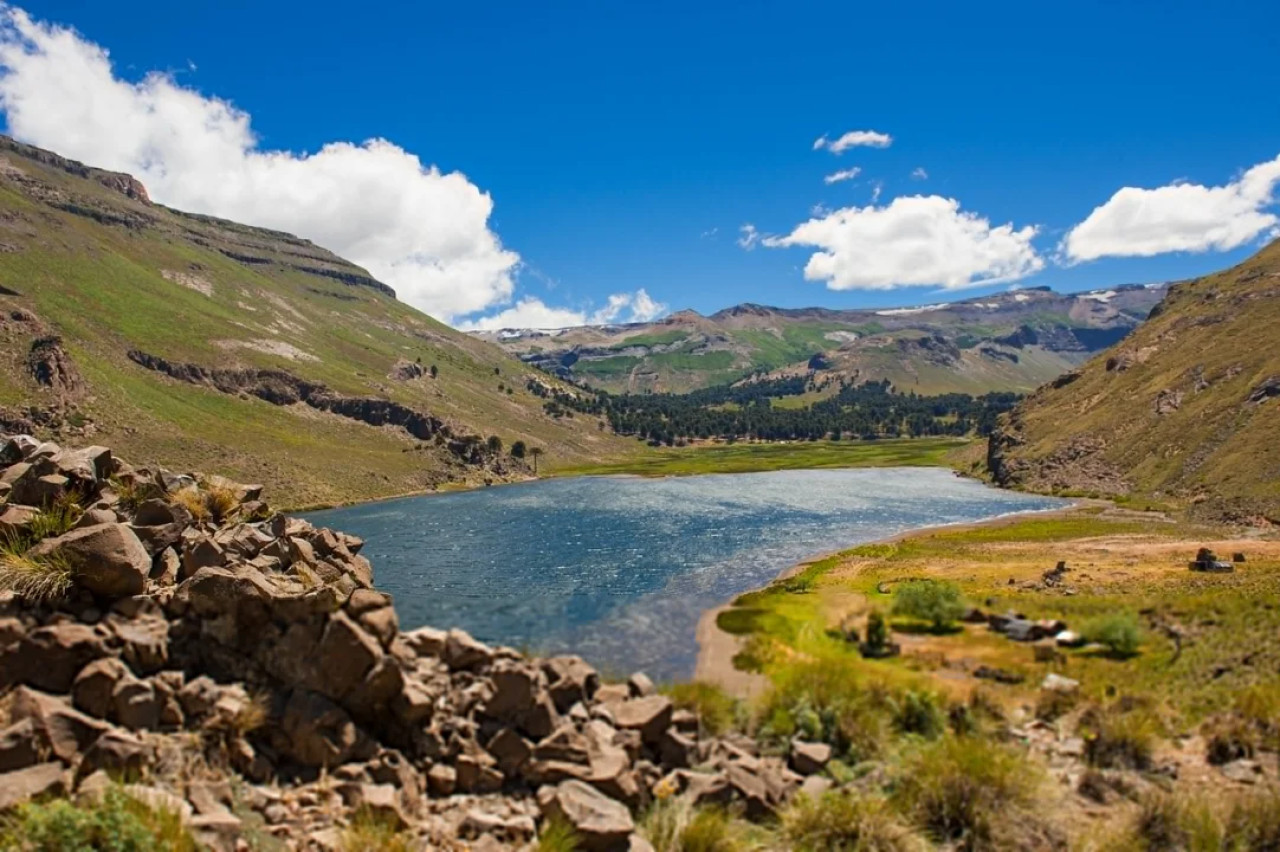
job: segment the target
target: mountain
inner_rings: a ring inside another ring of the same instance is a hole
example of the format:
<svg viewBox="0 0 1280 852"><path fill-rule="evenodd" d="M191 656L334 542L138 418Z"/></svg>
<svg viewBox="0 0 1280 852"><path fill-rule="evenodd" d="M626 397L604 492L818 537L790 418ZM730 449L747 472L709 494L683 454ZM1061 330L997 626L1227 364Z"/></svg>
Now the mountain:
<svg viewBox="0 0 1280 852"><path fill-rule="evenodd" d="M1277 240L1240 265L1220 273L1173 285L1150 319L1120 343L1030 396L1010 414L991 441L988 465L998 482L1032 489L1141 495L1189 502L1199 515L1226 519L1280 522L1280 319L1280 244Z"/></svg>
<svg viewBox="0 0 1280 852"><path fill-rule="evenodd" d="M816 371L821 384L850 383L889 379L899 390L930 394L955 391L977 393L995 390L1028 391L1074 367L1131 331L1163 297L1164 288L1129 285L1106 290L1064 295L1040 287L945 304L878 310L783 309L745 303L704 317L688 309L651 323L582 327L557 331L505 330L480 335L544 370L612 391L681 391L734 381L760 373L783 376Z"/></svg>
<svg viewBox="0 0 1280 852"><path fill-rule="evenodd" d="M525 477L528 463L488 448L488 436L544 448L546 463L580 463L615 454L632 442L545 415L542 399L526 390L533 371L490 343L459 333L396 300L393 291L357 266L294 236L175 210L150 202L144 186L128 175L106 172L0 136L0 427L113 446L145 463L219 471L270 486L283 502L298 505L380 497L458 482L475 483Z"/></svg>

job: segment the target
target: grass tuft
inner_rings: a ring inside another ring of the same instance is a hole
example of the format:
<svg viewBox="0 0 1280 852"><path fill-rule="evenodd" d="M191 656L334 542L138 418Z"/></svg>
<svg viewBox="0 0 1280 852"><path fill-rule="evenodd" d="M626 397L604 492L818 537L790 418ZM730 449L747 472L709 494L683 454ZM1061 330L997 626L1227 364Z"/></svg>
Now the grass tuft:
<svg viewBox="0 0 1280 852"><path fill-rule="evenodd" d="M1085 742L1085 758L1090 765L1101 768L1145 770L1151 768L1155 746L1162 727L1153 713L1142 707L1127 710L1117 704L1109 707L1091 707L1082 714L1079 727Z"/></svg>
<svg viewBox="0 0 1280 852"><path fill-rule="evenodd" d="M342 834L340 852L409 852L414 848L412 836L402 831L390 821L363 809L358 811L347 828Z"/></svg>
<svg viewBox="0 0 1280 852"><path fill-rule="evenodd" d="M671 685L664 690L677 709L687 709L697 714L701 726L705 732L713 736L721 734L733 728L740 715L740 704L720 687L709 683L696 681Z"/></svg>
<svg viewBox="0 0 1280 852"><path fill-rule="evenodd" d="M36 559L6 547L0 549L0 590L8 590L30 603L36 605L55 603L65 599L73 583L72 567L66 558L56 554Z"/></svg>
<svg viewBox="0 0 1280 852"><path fill-rule="evenodd" d="M860 796L849 791L831 791L815 801L806 796L799 797L781 813L782 832L790 848L815 852L831 850L849 850L853 852L911 852L928 848L926 843L897 817L882 798L873 796Z"/></svg>
<svg viewBox="0 0 1280 852"><path fill-rule="evenodd" d="M536 852L577 852L580 848L580 840L575 830L571 824L562 818L552 817L544 821L538 833Z"/></svg>
<svg viewBox="0 0 1280 852"><path fill-rule="evenodd" d="M150 808L113 786L98 801L75 803L65 799L21 804L0 823L0 849L26 852L96 850L118 850L122 852L196 852L198 846L183 824L180 814Z"/></svg>

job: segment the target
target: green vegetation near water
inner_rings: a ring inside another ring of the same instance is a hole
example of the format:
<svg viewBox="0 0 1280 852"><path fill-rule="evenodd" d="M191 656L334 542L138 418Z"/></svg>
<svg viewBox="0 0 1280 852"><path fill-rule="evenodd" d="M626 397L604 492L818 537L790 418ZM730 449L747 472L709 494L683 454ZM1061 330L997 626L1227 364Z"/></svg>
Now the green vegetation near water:
<svg viewBox="0 0 1280 852"><path fill-rule="evenodd" d="M624 474L655 476L758 472L788 469L808 469L915 466L949 466L948 455L969 442L951 438L920 438L868 441L831 441L721 444L656 450L636 458L614 463L564 468L556 471L556 475L611 475Z"/></svg>

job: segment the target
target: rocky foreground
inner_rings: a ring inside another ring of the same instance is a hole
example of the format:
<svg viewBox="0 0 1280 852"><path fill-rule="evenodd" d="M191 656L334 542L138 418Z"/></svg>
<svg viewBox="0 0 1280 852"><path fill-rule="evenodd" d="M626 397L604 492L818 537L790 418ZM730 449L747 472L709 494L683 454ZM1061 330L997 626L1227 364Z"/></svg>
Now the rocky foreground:
<svg viewBox="0 0 1280 852"><path fill-rule="evenodd" d="M740 802L748 815L768 814L823 767L828 746L796 744L789 759L759 756L748 739L706 737L695 714L676 709L643 674L609 685L580 657L527 658L514 650L484 645L461 630L400 630L391 599L373 588L373 572L359 539L270 511L256 486L132 467L101 446L69 450L19 434L0 448L0 536L0 814L35 796L93 797L115 783L146 803L181 813L194 836L215 850L246 848L249 833L270 833L292 849L341 849L344 829L358 815L375 817L412 835L423 848L519 848L532 844L547 821L569 822L586 850L645 849L632 817L654 797L684 793L699 802Z"/></svg>

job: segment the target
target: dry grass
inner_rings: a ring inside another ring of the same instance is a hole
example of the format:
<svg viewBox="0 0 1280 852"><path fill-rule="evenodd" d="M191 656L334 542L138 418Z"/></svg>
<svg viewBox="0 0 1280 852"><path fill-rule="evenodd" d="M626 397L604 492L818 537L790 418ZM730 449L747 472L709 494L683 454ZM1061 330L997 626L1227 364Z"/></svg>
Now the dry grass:
<svg viewBox="0 0 1280 852"><path fill-rule="evenodd" d="M853 850L857 852L911 852L928 849L928 844L901 821L882 797L860 795L850 791L832 791L815 801L801 796L781 813L782 833L791 848L802 850Z"/></svg>
<svg viewBox="0 0 1280 852"><path fill-rule="evenodd" d="M197 487L187 487L170 495L172 502L185 508L195 520L201 522L209 520L211 516L205 497Z"/></svg>
<svg viewBox="0 0 1280 852"><path fill-rule="evenodd" d="M400 830L393 824L367 811L362 810L357 813L341 838L340 852L410 852L414 849L413 838L408 834Z"/></svg>
<svg viewBox="0 0 1280 852"><path fill-rule="evenodd" d="M66 558L55 554L38 559L7 549L0 552L0 589L11 591L31 604L38 605L55 603L64 599L73 584L73 570Z"/></svg>

